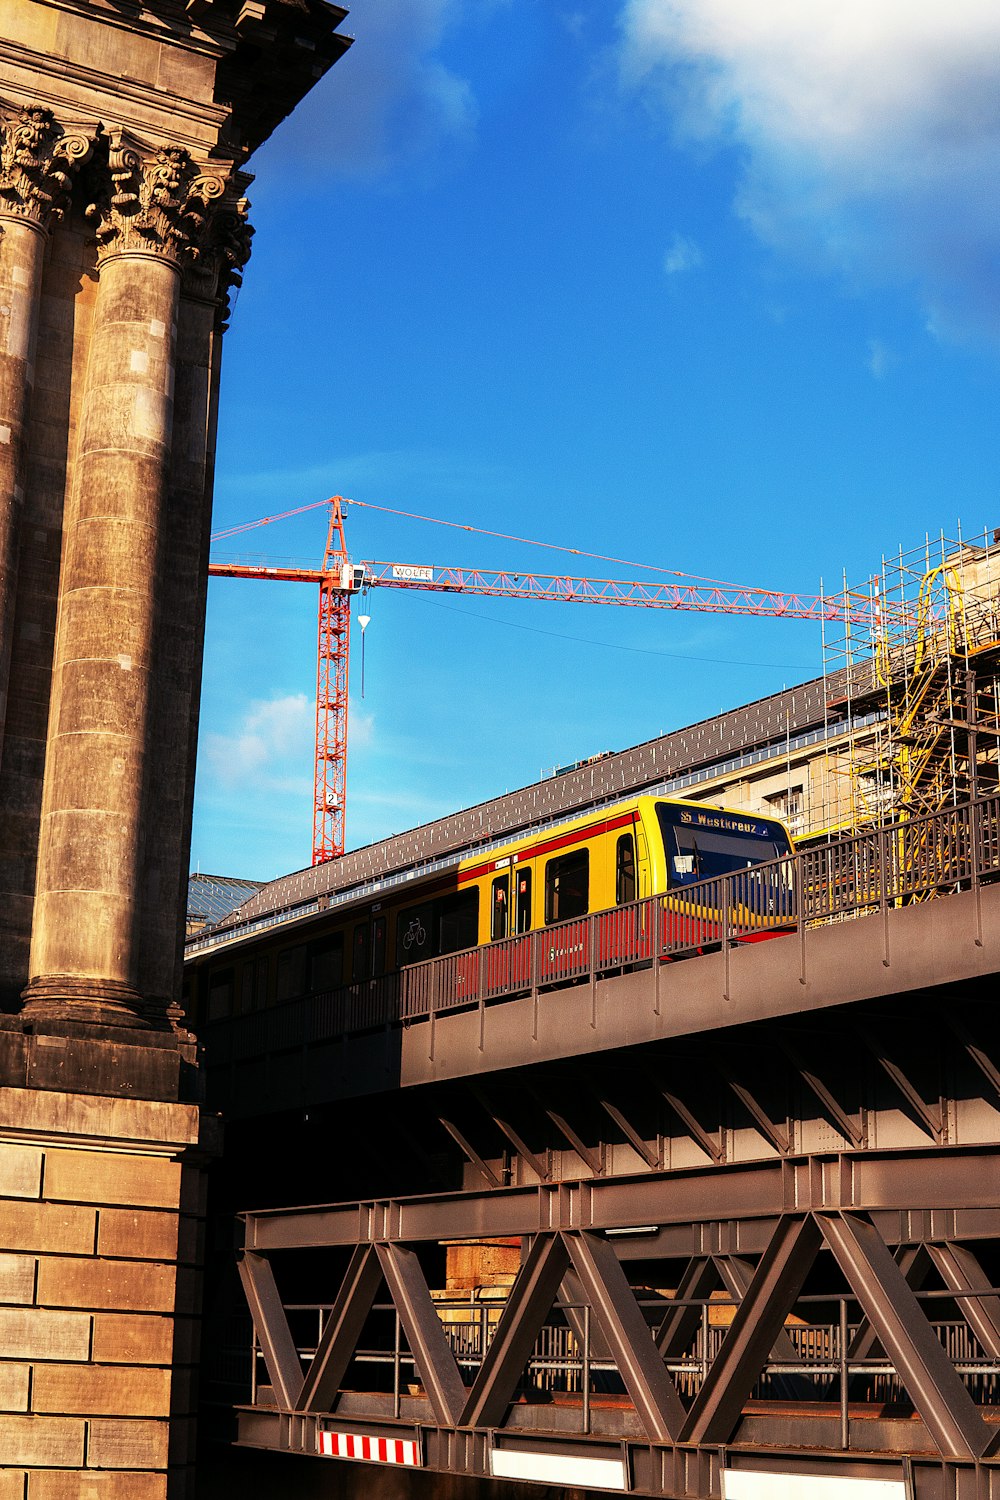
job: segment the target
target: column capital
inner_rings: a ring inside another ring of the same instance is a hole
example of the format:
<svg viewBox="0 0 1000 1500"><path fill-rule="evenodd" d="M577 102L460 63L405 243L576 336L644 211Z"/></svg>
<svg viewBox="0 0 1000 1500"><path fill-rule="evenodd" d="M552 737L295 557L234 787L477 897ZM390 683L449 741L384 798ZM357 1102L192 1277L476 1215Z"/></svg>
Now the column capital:
<svg viewBox="0 0 1000 1500"><path fill-rule="evenodd" d="M36 105L13 106L0 99L0 218L12 216L45 228L62 216L69 202L72 186L72 173L88 159L93 148L93 139L85 129L68 129L59 123L50 109Z"/></svg>
<svg viewBox="0 0 1000 1500"><path fill-rule="evenodd" d="M225 327L229 318L231 292L242 285L242 274L250 256L254 230L249 221L249 201L245 194L253 178L249 173L235 172L228 183L225 194L210 206L196 235L192 237L189 256L184 269L183 288L186 296L217 304L220 324Z"/></svg>
<svg viewBox="0 0 1000 1500"><path fill-rule="evenodd" d="M152 255L181 267L197 253L197 243L212 204L226 195L228 168L197 165L185 149L170 145L149 145L121 129L109 135L108 164L100 176L99 192L84 212L95 225L99 262L115 255Z"/></svg>

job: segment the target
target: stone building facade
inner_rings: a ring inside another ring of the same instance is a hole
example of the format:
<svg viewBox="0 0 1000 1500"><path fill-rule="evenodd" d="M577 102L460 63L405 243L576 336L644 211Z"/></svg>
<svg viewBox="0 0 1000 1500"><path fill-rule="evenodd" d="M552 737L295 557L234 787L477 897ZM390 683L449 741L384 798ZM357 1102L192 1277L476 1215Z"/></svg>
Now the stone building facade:
<svg viewBox="0 0 1000 1500"><path fill-rule="evenodd" d="M196 1053L178 1004L221 344L229 297L250 254L246 159L350 43L337 29L347 12L322 0L12 0L0 12L0 1357L0 1499L180 1495L190 1477L192 1389L198 1285L201 1164L211 1147L199 1111Z"/></svg>

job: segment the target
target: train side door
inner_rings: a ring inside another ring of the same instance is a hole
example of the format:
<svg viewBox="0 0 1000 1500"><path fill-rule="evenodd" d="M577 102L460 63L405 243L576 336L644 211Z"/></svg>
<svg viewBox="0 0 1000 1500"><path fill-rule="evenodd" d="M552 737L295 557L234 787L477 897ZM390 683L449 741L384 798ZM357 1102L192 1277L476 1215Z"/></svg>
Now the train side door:
<svg viewBox="0 0 1000 1500"><path fill-rule="evenodd" d="M532 869L530 863L515 868L514 873L515 902L514 907L514 931L518 936L530 931L532 924Z"/></svg>
<svg viewBox="0 0 1000 1500"><path fill-rule="evenodd" d="M509 927L510 893L510 871L506 870L493 877L490 889L490 941L495 942L508 937Z"/></svg>

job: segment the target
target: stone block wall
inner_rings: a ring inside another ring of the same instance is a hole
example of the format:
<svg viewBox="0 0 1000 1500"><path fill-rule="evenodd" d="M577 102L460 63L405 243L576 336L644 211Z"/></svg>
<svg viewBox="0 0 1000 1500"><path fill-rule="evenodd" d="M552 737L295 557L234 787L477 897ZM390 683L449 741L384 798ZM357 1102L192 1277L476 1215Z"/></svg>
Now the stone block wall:
<svg viewBox="0 0 1000 1500"><path fill-rule="evenodd" d="M198 1161L198 1106L0 1086L0 1478L0 1500L161 1500L186 1493L191 1472L198 1298L197 1261L203 1212Z"/></svg>

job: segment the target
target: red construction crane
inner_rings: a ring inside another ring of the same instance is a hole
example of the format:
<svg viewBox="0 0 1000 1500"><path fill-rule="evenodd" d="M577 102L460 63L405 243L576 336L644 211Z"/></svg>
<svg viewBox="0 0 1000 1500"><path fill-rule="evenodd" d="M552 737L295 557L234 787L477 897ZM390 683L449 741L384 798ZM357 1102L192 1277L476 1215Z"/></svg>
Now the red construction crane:
<svg viewBox="0 0 1000 1500"><path fill-rule="evenodd" d="M347 551L344 528L344 505L355 503L336 495L329 500L330 518L323 567L316 569L244 563L210 562L209 575L313 583L319 586L319 605L313 865L326 862L344 853L348 699L348 671L351 595L374 587L471 594L497 597L799 619L847 621L870 624L881 606L860 596L799 595L719 583L713 580L659 583L368 561L352 564ZM218 540L315 507L305 507L233 528L212 538Z"/></svg>

